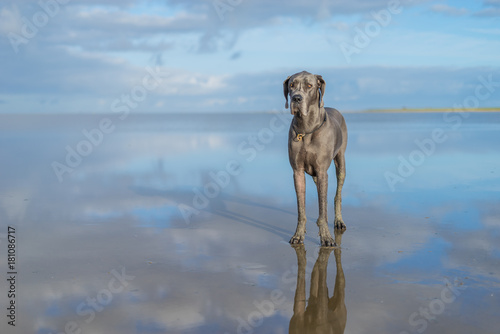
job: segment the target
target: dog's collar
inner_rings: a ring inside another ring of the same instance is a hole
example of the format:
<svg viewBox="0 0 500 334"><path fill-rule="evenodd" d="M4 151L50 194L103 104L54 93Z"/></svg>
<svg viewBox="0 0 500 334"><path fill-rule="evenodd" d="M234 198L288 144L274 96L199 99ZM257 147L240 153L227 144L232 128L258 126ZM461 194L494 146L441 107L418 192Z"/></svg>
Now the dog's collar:
<svg viewBox="0 0 500 334"><path fill-rule="evenodd" d="M302 140L304 136L314 133L322 127L326 121L327 117L327 113L325 111L325 116L323 121L320 125L320 126L313 130L313 131L305 133L298 133L292 123L292 128L295 133L295 136L293 137L293 141L298 142Z"/></svg>

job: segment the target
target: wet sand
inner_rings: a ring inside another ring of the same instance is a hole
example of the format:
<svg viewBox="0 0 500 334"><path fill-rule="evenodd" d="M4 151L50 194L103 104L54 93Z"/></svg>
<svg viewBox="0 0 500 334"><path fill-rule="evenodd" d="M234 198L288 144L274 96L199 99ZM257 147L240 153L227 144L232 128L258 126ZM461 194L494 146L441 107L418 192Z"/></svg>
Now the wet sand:
<svg viewBox="0 0 500 334"><path fill-rule="evenodd" d="M500 307L500 113L365 114L345 114L350 136L346 155L347 175L343 193L343 214L348 230L337 237L338 249L320 249L315 222L318 210L316 192L311 178L307 178L307 235L304 247L293 248L287 243L296 227L296 208L292 174L287 155L287 128L292 116L268 113L248 115L131 115L123 121L115 115L18 116L0 115L0 222L0 273L8 279L8 226L15 228L15 299L6 295L11 283L4 280L0 301L2 333L201 333L463 333L498 334ZM333 219L334 173L332 168L329 186L329 208L330 227ZM8 304L15 301L15 327L8 325Z"/></svg>

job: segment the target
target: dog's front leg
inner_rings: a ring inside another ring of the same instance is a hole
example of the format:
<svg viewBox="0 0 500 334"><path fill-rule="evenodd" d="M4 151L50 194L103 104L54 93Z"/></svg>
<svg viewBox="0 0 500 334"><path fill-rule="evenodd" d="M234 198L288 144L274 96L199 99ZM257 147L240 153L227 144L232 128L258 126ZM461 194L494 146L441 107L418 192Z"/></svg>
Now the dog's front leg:
<svg viewBox="0 0 500 334"><path fill-rule="evenodd" d="M297 199L298 217L298 221L296 231L294 235L289 242L292 244L302 244L304 240L306 231L306 226L305 228L307 218L305 212L305 174L303 170L294 170L293 177L294 175L294 182Z"/></svg>
<svg viewBox="0 0 500 334"><path fill-rule="evenodd" d="M328 176L327 171L325 171L318 173L317 178L317 184L319 207L319 217L317 221L317 224L319 228L319 234L321 242L321 246L331 247L336 245L329 231L328 226L327 203L328 181Z"/></svg>
<svg viewBox="0 0 500 334"><path fill-rule="evenodd" d="M342 197L341 193L345 178L346 172L344 154L340 152L335 159L336 172L337 180L337 188L335 197L334 201L335 207L335 222L334 224L335 228L343 231L346 230L346 226L342 218L341 208Z"/></svg>

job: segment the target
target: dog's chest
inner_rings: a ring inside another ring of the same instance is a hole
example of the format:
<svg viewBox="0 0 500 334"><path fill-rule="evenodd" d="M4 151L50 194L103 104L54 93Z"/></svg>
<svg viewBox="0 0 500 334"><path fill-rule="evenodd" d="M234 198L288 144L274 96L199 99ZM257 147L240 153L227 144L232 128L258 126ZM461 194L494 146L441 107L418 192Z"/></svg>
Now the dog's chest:
<svg viewBox="0 0 500 334"><path fill-rule="evenodd" d="M331 163L331 158L328 157L328 148L325 152L325 147L314 142L307 137L302 139L302 141L296 142L292 142L289 148L289 157L292 168L302 170L311 175L316 175L319 170L328 169L330 160Z"/></svg>

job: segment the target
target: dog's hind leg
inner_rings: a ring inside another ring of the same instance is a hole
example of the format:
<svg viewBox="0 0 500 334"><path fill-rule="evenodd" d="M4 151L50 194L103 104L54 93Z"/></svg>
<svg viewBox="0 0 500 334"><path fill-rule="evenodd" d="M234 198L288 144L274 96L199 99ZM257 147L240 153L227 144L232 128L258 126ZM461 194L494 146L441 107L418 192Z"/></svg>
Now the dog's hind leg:
<svg viewBox="0 0 500 334"><path fill-rule="evenodd" d="M327 203L328 181L328 175L326 170L322 172L318 172L317 179L317 186L319 205L319 216L317 222L319 228L319 232L321 244L321 246L332 247L336 245L329 231L328 226Z"/></svg>

